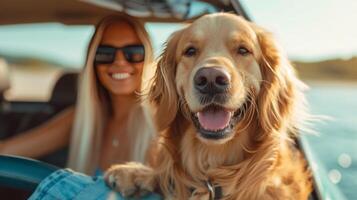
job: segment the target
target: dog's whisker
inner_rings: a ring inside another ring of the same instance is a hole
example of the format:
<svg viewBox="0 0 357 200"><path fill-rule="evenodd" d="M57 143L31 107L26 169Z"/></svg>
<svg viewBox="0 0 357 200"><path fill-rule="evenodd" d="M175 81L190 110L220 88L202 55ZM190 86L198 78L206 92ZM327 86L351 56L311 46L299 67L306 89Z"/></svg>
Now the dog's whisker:
<svg viewBox="0 0 357 200"><path fill-rule="evenodd" d="M248 120L245 124L244 122L244 126L239 130L243 132L248 129L251 123L253 118L251 112L248 112L248 115L246 119Z"/></svg>
<svg viewBox="0 0 357 200"><path fill-rule="evenodd" d="M252 106L254 108L257 113L258 113L258 107L255 100L253 99L255 99L255 95L254 91L250 90L248 92L247 99L248 103L249 101L250 106Z"/></svg>
<svg viewBox="0 0 357 200"><path fill-rule="evenodd" d="M243 132L249 127L249 123L243 123L246 125L244 126L239 130L242 132ZM240 115L243 115L243 113L246 113L246 109L244 105L241 109L242 109L242 113L241 111Z"/></svg>
<svg viewBox="0 0 357 200"><path fill-rule="evenodd" d="M205 105L211 103L211 102L213 98L205 96L200 96L199 102L203 105Z"/></svg>
<svg viewBox="0 0 357 200"><path fill-rule="evenodd" d="M254 97L254 92L252 90L248 90L247 101L248 102L244 104L241 109L242 109L242 112L239 114L245 114L247 122L246 122L244 127L241 128L241 131L245 131L251 124L254 118L254 111L258 112L256 104L253 97Z"/></svg>

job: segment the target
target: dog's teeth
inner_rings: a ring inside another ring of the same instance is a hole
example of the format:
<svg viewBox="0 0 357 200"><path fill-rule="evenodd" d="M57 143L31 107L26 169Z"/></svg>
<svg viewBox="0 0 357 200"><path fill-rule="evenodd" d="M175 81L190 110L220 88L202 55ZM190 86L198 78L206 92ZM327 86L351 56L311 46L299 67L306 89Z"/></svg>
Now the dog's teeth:
<svg viewBox="0 0 357 200"><path fill-rule="evenodd" d="M117 80L122 80L127 78L131 76L130 75L129 73L114 73L113 75L112 73L112 78L116 79Z"/></svg>

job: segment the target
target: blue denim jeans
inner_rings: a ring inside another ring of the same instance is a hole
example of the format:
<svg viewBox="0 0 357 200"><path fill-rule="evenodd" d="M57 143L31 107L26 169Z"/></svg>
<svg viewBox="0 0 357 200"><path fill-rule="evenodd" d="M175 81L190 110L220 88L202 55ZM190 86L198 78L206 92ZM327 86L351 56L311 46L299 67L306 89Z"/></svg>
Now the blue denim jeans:
<svg viewBox="0 0 357 200"><path fill-rule="evenodd" d="M39 185L29 199L30 200L52 200L56 199L63 200L101 200L107 199L116 200L125 200L120 194L113 191L107 187L102 177L92 177L85 175L81 173L75 172L69 169L62 169L54 172L44 179ZM141 199L150 200L161 200L161 197L157 194L151 194Z"/></svg>

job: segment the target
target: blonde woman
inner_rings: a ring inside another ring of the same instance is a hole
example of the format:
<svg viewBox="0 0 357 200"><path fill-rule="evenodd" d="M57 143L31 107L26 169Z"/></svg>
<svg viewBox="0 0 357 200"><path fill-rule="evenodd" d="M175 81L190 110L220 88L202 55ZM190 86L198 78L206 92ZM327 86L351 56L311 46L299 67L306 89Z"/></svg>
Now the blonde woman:
<svg viewBox="0 0 357 200"><path fill-rule="evenodd" d="M155 134L155 130L151 119L149 107L141 100L139 95L145 88L154 70L152 65L153 55L149 37L142 23L136 19L122 15L108 17L102 20L97 26L88 49L86 65L81 75L79 86L79 91L76 106L67 109L43 125L17 137L0 142L0 153L21 155L36 158L47 154L63 147L69 143L70 149L68 167L80 172L92 175L98 170L102 171L107 169L110 165L127 161L136 161L143 162L148 159L147 149Z"/></svg>

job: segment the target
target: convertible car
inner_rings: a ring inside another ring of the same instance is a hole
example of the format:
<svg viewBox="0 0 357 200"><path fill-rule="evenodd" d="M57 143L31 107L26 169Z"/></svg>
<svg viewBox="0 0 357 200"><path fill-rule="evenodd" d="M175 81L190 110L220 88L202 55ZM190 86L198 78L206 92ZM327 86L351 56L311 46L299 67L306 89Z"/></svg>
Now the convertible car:
<svg viewBox="0 0 357 200"><path fill-rule="evenodd" d="M142 0L123 1L119 0L38 0L34 1L24 0L1 0L0 5L0 141L13 136L37 126L52 117L65 108L74 104L76 100L76 86L77 78L83 64L85 48L93 31L93 25L104 16L121 12L140 18L145 21L154 41L155 53L159 54L165 37L185 23L189 22L205 14L223 11L235 13L249 20L251 16L246 13L247 5L237 0L154 0L150 1ZM68 152L66 148L36 160L8 155L0 155L0 199L25 199L32 193L41 180L55 170L64 167ZM17 52L7 46L11 46L10 35L15 33L20 36L30 32L31 27L37 27L37 35L42 30L50 29L59 32L52 35L63 34L60 38L66 40L67 36L80 38L75 43L78 51L72 53L83 57L76 59L64 58L67 54L50 55L58 47L60 52L60 46L51 46L50 40L56 40L56 37L45 42L35 35L12 41L12 44L22 45L21 49L30 48L26 40L37 40L38 45L45 45L49 53L43 57L22 53L17 47ZM297 143L308 160L313 172L314 182L314 191L309 199L336 199L341 200L345 198L341 190L328 179L324 165L311 147L307 137L302 137ZM253 17L255 12L250 12ZM33 89L28 89L30 84Z"/></svg>

